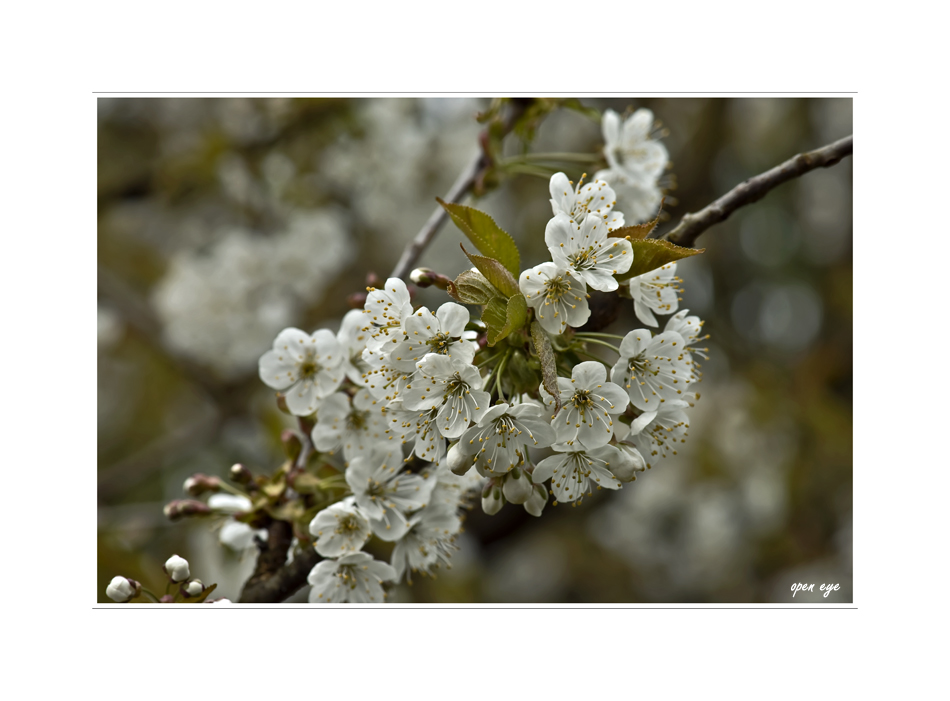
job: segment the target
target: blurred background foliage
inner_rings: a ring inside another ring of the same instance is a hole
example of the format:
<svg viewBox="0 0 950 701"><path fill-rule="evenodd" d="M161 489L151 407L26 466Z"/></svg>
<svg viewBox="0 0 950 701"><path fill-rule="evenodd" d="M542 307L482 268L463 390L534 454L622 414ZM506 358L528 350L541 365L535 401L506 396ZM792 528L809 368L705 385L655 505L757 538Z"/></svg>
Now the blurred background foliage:
<svg viewBox="0 0 950 701"><path fill-rule="evenodd" d="M168 523L162 505L183 495L182 482L195 471L224 477L234 461L268 473L281 461L279 431L291 422L274 407L273 393L257 379L257 360L284 326L337 329L349 294L363 289L370 270L384 277L478 147L476 113L488 107L488 99L99 99L98 113L98 602L112 576L122 574L163 592L162 562L174 552L190 560L195 575L235 601L254 564L254 550L236 553L218 544L214 522ZM706 319L711 351L686 447L618 492L600 492L577 508L549 506L540 520L509 504L494 518L471 510L451 570L398 587L390 600L405 602L851 602L852 592L852 160L785 184L698 239L707 252L679 264L684 290L682 306ZM802 151L816 148L853 132L850 99L583 99L595 109L649 107L666 128L676 188L666 202L673 223L748 178ZM548 259L542 235L550 212L546 179L519 174L475 203L516 238L525 268ZM600 125L577 111L557 110L540 125L532 151L595 151L601 143ZM419 263L453 276L468 267L457 247L462 235L449 223ZM831 597L789 593L798 581L842 585ZM622 333L640 326L626 304L611 332ZM432 306L449 299L432 287L418 292L416 301Z"/></svg>

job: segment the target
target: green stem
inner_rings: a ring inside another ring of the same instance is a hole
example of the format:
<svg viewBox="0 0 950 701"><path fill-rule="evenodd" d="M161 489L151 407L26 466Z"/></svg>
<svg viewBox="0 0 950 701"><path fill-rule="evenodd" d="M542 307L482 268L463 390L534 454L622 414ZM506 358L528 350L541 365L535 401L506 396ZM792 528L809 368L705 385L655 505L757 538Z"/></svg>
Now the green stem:
<svg viewBox="0 0 950 701"><path fill-rule="evenodd" d="M154 603L160 603L160 599L156 595L146 588L142 587L142 593L151 598Z"/></svg>
<svg viewBox="0 0 950 701"><path fill-rule="evenodd" d="M585 338L581 340L585 343L590 343L603 346L608 348L612 350L619 355L622 355L619 349L611 344L604 341L593 338Z"/></svg>
<svg viewBox="0 0 950 701"><path fill-rule="evenodd" d="M526 164L511 163L502 166L502 170L509 173L519 173L549 179L552 174L556 172L555 168L547 167L543 167Z"/></svg>
<svg viewBox="0 0 950 701"><path fill-rule="evenodd" d="M596 163L601 159L600 155L585 153L553 152L543 153L539 153L525 154L518 159L528 161L534 161L539 160L591 163Z"/></svg>
<svg viewBox="0 0 950 701"><path fill-rule="evenodd" d="M588 337L594 337L609 338L623 341L622 340L626 337L620 335L603 333L595 332L576 332L574 336L579 338Z"/></svg>
<svg viewBox="0 0 950 701"><path fill-rule="evenodd" d="M234 495L241 496L250 499L249 495L243 491L223 481L221 481L220 485L222 489L229 492Z"/></svg>
<svg viewBox="0 0 950 701"><path fill-rule="evenodd" d="M495 389L497 389L498 397L504 401L507 401L503 393L501 385L501 379L504 368L511 354L510 352L506 351L498 365L498 372L495 378Z"/></svg>

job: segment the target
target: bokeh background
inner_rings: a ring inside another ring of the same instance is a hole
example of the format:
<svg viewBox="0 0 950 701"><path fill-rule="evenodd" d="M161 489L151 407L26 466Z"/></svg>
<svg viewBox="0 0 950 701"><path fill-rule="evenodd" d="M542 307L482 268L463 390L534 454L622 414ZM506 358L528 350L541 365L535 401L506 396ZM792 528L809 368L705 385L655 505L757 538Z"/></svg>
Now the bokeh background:
<svg viewBox="0 0 950 701"><path fill-rule="evenodd" d="M385 276L478 147L476 113L489 105L488 99L99 99L98 104L98 602L112 576L122 574L163 592L162 563L174 552L190 560L195 575L235 601L254 564L254 551L235 552L220 545L211 521L168 523L162 505L183 495L182 482L195 471L224 477L234 461L268 472L281 460L279 433L289 423L257 376L257 360L285 326L337 329L348 294L362 290L369 271ZM471 510L451 570L398 587L390 597L400 602L852 602L852 159L792 181L707 232L697 241L707 252L680 263L684 307L706 319L710 351L686 447L618 492L600 492L577 508L549 505L539 520L510 504L493 518ZM583 99L594 108L650 107L666 128L676 186L667 202L672 224L756 173L853 132L850 99ZM551 215L546 180L521 174L475 203L517 239L525 267L544 261L543 227ZM533 151L595 151L601 141L599 125L577 112L561 110L541 124ZM451 276L468 267L458 248L462 235L449 223L419 262ZM841 584L829 598L789 592L794 582ZM432 306L448 301L443 292L420 290L416 300ZM614 332L640 327L626 304Z"/></svg>

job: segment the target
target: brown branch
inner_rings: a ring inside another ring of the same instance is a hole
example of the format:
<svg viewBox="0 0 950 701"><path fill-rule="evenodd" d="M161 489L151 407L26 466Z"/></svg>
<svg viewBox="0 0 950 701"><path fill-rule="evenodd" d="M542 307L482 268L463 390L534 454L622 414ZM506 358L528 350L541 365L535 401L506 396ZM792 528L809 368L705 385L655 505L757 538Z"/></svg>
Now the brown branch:
<svg viewBox="0 0 950 701"><path fill-rule="evenodd" d="M415 266L418 259L434 238L439 229L448 216L447 211L439 205L433 212L420 231L404 250L390 277L405 278ZM485 164L485 155L480 151L461 173L443 200L449 203L458 203L467 193L473 185Z"/></svg>
<svg viewBox="0 0 950 701"><path fill-rule="evenodd" d="M296 553L293 562L286 564L286 555L292 541L292 527L288 522L274 521L268 528L268 541L262 544L255 570L243 587L239 603L278 603L283 601L303 586L309 573L321 558L313 548L305 548L303 553ZM304 469L310 456L314 450L313 444L302 418L297 418L302 444L301 450L295 462L295 469Z"/></svg>
<svg viewBox="0 0 950 701"><path fill-rule="evenodd" d="M686 247L692 247L697 239L705 230L726 219L737 209L760 199L771 190L781 184L819 167L831 167L853 152L853 136L850 135L833 143L813 151L797 155L778 166L745 181L697 213L686 214L675 228L658 237Z"/></svg>

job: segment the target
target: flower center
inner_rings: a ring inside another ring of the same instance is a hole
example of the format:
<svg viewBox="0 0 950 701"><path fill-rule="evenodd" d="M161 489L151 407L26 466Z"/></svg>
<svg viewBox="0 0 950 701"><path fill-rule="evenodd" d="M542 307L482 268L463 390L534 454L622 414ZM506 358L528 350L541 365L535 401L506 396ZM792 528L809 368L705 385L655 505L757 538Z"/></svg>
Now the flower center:
<svg viewBox="0 0 950 701"><path fill-rule="evenodd" d="M347 415L347 429L352 430L360 430L366 427L367 423L368 412L364 411L354 410Z"/></svg>
<svg viewBox="0 0 950 701"><path fill-rule="evenodd" d="M571 400L574 407L579 409L583 412L584 409L593 409L593 400L591 397L591 391L586 389L582 389L576 391Z"/></svg>
<svg viewBox="0 0 950 701"><path fill-rule="evenodd" d="M336 534L347 535L354 534L360 530L359 524L356 518L352 514L348 514L338 519L338 526L336 530Z"/></svg>
<svg viewBox="0 0 950 701"><path fill-rule="evenodd" d="M588 247L587 249L573 253L567 259L576 270L587 270L593 268L596 264L597 260L592 247Z"/></svg>
<svg viewBox="0 0 950 701"><path fill-rule="evenodd" d="M313 358L309 358L299 365L299 373L302 378L310 378L316 375L322 368Z"/></svg>
<svg viewBox="0 0 950 701"><path fill-rule="evenodd" d="M460 338L454 338L445 333L438 333L427 341L427 345L433 349L433 352L446 355L449 354L450 347L454 341L460 340Z"/></svg>
<svg viewBox="0 0 950 701"><path fill-rule="evenodd" d="M559 276L554 278L550 278L545 284L545 292L546 298L549 303L554 302L558 302L562 296L570 291L571 287L570 281L566 280L564 276Z"/></svg>

